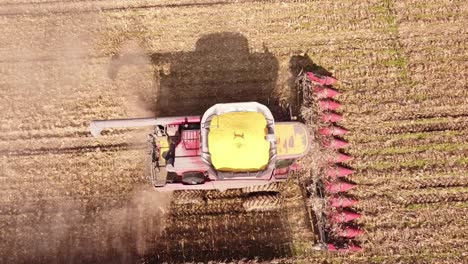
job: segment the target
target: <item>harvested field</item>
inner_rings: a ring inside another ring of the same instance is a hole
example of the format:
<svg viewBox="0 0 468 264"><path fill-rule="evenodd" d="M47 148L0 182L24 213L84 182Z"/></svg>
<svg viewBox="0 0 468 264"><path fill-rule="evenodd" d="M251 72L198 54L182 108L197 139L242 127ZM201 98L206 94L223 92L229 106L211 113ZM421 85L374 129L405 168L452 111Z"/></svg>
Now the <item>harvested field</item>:
<svg viewBox="0 0 468 264"><path fill-rule="evenodd" d="M216 1L188 0L108 1L3 0L0 4L0 218L0 263L113 263L253 260L312 263L464 263L468 257L468 86L468 3L464 1L365 0L322 1ZM271 212L246 212L237 209L238 197L212 197L210 214L172 214L171 196L153 192L144 175L145 130L113 130L98 139L92 138L88 130L89 120L164 115L202 114L213 103L237 101L257 101L270 107L279 120L285 117L284 106L297 107L298 98L292 82L300 68L312 62L333 74L338 80L344 120L341 124L351 132L343 137L351 144L344 150L355 158L346 164L356 170L349 179L360 185L350 193L362 202L354 208L364 216L357 223L366 231L358 240L365 251L352 254L335 254L313 251L308 245L313 238L301 201L299 188L292 181L280 195L282 209Z"/></svg>

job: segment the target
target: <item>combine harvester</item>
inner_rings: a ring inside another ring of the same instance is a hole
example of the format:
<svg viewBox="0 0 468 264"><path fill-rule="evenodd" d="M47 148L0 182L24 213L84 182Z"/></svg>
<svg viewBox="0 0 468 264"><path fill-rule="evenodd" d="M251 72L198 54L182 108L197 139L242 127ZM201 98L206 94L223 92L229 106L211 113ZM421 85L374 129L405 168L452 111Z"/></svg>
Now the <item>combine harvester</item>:
<svg viewBox="0 0 468 264"><path fill-rule="evenodd" d="M305 124L298 122L275 122L271 111L264 105L254 102L217 104L208 109L202 116L191 116L105 120L92 121L90 127L93 136L98 136L103 129L110 128L141 127L150 126L154 128L148 137L148 174L152 185L159 191L175 191L179 199L199 202L206 201L206 198L227 197L242 197L241 207L244 211L273 210L279 209L279 182L285 181L291 173L304 170L296 161L308 154L314 139L308 126L311 120ZM314 205L307 207L314 221L313 227L318 238L316 242L319 249L345 251L359 249L346 241L357 235L361 231L342 225L359 216L343 209L355 203L355 201L336 194L355 187L338 179L352 172L340 166L333 165L324 175L306 177L305 184L307 204ZM327 111L336 109L340 105L330 99L337 95L336 91L328 87L337 80L329 77L321 77L312 73L308 73L297 80L303 89L305 105L311 107L317 102L321 108ZM320 134L327 137L343 134L346 130L333 126L320 129ZM322 115L323 122L338 122L341 116L328 112ZM346 144L338 140L332 140L325 143L328 148L341 148ZM336 163L347 161L349 157L340 153L331 160ZM196 214L196 205L191 212ZM320 96L328 99L318 100ZM329 242L337 238L336 243Z"/></svg>

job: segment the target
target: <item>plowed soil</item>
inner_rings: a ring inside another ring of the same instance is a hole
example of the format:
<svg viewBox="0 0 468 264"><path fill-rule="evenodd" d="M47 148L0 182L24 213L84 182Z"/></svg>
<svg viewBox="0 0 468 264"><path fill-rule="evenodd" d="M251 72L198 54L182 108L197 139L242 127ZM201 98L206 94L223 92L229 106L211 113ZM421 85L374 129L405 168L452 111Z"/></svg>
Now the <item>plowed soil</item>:
<svg viewBox="0 0 468 264"><path fill-rule="evenodd" d="M267 261L312 263L466 263L468 247L468 87L468 3L464 1L369 0L365 1L255 1L154 0L142 1L91 1L3 0L0 6L0 263L137 263L231 261ZM211 104L238 101L256 101L270 106L278 120L284 118L287 105L297 107L298 97L292 81L302 66L312 63L318 65L339 79L342 125L351 132L343 138L351 144L345 151L355 157L348 165L356 170L350 179L360 185L351 194L362 201L354 208L364 216L357 222L367 232L357 240L365 251L353 254L335 254L312 251L309 242L313 239L301 201L299 189L292 183L281 195L283 209L271 212L244 212L236 209L236 197L212 199L214 204L224 199L216 213L171 215L171 195L156 193L148 184L144 174L145 130L114 130L95 140L88 131L89 121L95 119L202 114Z"/></svg>

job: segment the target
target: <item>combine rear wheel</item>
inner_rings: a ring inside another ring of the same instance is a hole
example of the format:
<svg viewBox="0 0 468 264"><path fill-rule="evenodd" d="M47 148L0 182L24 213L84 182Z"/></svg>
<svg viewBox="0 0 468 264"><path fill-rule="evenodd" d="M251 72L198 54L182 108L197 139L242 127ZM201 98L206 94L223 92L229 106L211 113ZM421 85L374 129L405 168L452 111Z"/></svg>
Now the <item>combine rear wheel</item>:
<svg viewBox="0 0 468 264"><path fill-rule="evenodd" d="M241 189L229 189L224 191L214 190L210 190L206 192L205 197L208 199L229 199L233 198L240 197L242 193Z"/></svg>
<svg viewBox="0 0 468 264"><path fill-rule="evenodd" d="M263 185L258 185L246 187L242 188L242 193L248 194L249 193L271 192L279 192L281 186L279 182L274 182L272 183L271 183Z"/></svg>
<svg viewBox="0 0 468 264"><path fill-rule="evenodd" d="M203 194L203 192L199 190L191 190L189 191L175 191L173 195L173 204L178 205L193 204L200 205L204 203Z"/></svg>
<svg viewBox="0 0 468 264"><path fill-rule="evenodd" d="M244 208L247 212L256 211L274 211L279 209L280 207L280 200L277 195L265 194L261 194L263 195L257 195L249 197L243 202L243 206Z"/></svg>

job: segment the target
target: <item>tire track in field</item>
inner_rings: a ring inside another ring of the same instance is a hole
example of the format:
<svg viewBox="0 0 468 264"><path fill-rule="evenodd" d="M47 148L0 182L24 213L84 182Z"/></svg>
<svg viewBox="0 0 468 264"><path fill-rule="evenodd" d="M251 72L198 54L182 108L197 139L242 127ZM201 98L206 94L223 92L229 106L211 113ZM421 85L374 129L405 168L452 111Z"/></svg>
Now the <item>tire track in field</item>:
<svg viewBox="0 0 468 264"><path fill-rule="evenodd" d="M372 237L369 238L369 242L379 245L373 252L378 253L379 251L394 252L399 252L400 254L419 253L427 251L430 247L432 254L447 252L447 250L444 246L452 248L461 248L466 247L465 239L460 235L468 231L466 228L453 229L449 227L445 230L420 230L414 231L410 229L405 230L402 234L400 230L393 232L374 233ZM399 243L402 239L406 243Z"/></svg>
<svg viewBox="0 0 468 264"><path fill-rule="evenodd" d="M461 175L465 175L467 166L461 162L451 163L449 167L447 164L440 164L433 160L430 166L416 166L412 167L408 166L407 167L397 166L390 166L385 168L377 169L366 169L364 168L358 171L353 177L353 179L358 180L364 178L370 178L409 177L416 175L437 175L444 174Z"/></svg>
<svg viewBox="0 0 468 264"><path fill-rule="evenodd" d="M355 147L362 147L362 149L382 148L386 148L408 146L414 146L416 142L424 145L434 143L440 142L441 144L448 143L465 142L464 138L468 138L468 131L449 131L437 131L409 133L404 134L374 135L343 135L345 140L355 145Z"/></svg>
<svg viewBox="0 0 468 264"><path fill-rule="evenodd" d="M357 132L366 135L386 135L401 134L416 133L427 132L450 131L466 131L468 127L468 119L464 118L449 118L443 119L436 118L434 119L429 119L422 122L417 121L404 123L400 122L392 122L369 125L357 125L353 123L348 124L345 126L354 132Z"/></svg>
<svg viewBox="0 0 468 264"><path fill-rule="evenodd" d="M15 9L12 5L8 5L8 9L0 10L0 16L6 17L19 16L27 16L31 17L57 15L84 13L93 13L110 12L136 10L149 9L172 8L198 8L249 3L265 3L261 0L243 0L234 2L230 1L209 1L190 3L155 4L117 5L113 1L103 4L104 0L100 0L101 3L96 4L90 1L78 1L78 5L74 5L74 1L64 8L61 6L46 6L47 3L39 4L42 5L41 10L29 9L20 9L22 8ZM84 3L91 3L88 5L84 5ZM286 3L290 1L282 1ZM52 4L57 2L53 1Z"/></svg>
<svg viewBox="0 0 468 264"><path fill-rule="evenodd" d="M436 217L432 217L430 221L415 220L408 220L403 222L393 221L382 222L376 223L372 225L366 223L366 232L375 232L389 230L394 229L405 230L403 229L422 228L435 229L447 226L448 225L452 225L456 227L462 227L468 220L465 214L461 213L454 215L450 214L441 214Z"/></svg>
<svg viewBox="0 0 468 264"><path fill-rule="evenodd" d="M468 176L459 175L461 176L440 177L416 179L402 179L397 185L402 189L417 189L434 188L457 187L468 187Z"/></svg>
<svg viewBox="0 0 468 264"><path fill-rule="evenodd" d="M442 97L436 100L425 100L420 102L406 101L387 103L383 102L379 102L386 105L380 108L376 102L374 105L367 104L355 105L352 109L345 107L341 110L345 113L345 119L343 120L343 124L357 124L376 125L383 122L400 121L409 121L417 119L421 119L422 122L424 119L445 118L463 118L468 116L468 113L466 109L460 107L460 105L464 105L468 103L468 100L462 96L450 100Z"/></svg>
<svg viewBox="0 0 468 264"><path fill-rule="evenodd" d="M382 224L389 225L394 221L403 224L406 222L430 222L431 218L435 218L438 214L451 215L451 211L454 217L457 217L466 218L466 213L468 209L466 202L456 202L449 204L435 204L431 203L418 205L417 206L409 207L390 201L391 198L382 196L381 197L363 200L364 202L362 208L358 206L356 208L361 210L366 213L367 218L362 220L372 225L377 224ZM378 206L382 199L384 199L384 206ZM377 210L373 210L372 205L379 208Z"/></svg>
<svg viewBox="0 0 468 264"><path fill-rule="evenodd" d="M360 185L369 186L373 186L377 188L380 186L388 186L388 188L403 190L435 188L458 187L468 187L468 176L460 175L439 175L423 176L415 178L416 177L399 177L399 181L395 182L392 176L387 178L365 179L360 179L359 182Z"/></svg>
<svg viewBox="0 0 468 264"><path fill-rule="evenodd" d="M456 134L451 133L448 135L444 133L431 133L432 137L430 135L426 135L419 137L421 134L417 135L413 138L409 137L402 138L397 135L391 135L388 137L383 136L382 138L376 137L370 141L364 143L360 143L348 138L344 137L344 139L351 143L353 147L348 152L356 156L392 155L403 154L433 150L444 151L463 150L467 144L468 132L462 131Z"/></svg>
<svg viewBox="0 0 468 264"><path fill-rule="evenodd" d="M467 168L466 162L466 158L460 156L458 159L445 161L447 163L440 163L440 160L410 160L406 162L399 164L394 164L390 162L373 163L371 166L364 167L358 170L361 177L368 177L373 174L375 177L379 177L379 175L387 175L391 174L394 175L419 174L428 174L432 169L434 174L438 174L444 171L444 167L449 174L449 170L458 170L462 171ZM446 168L450 164L450 169Z"/></svg>
<svg viewBox="0 0 468 264"><path fill-rule="evenodd" d="M371 192L367 193L357 192L353 192L353 194L360 199L365 200L378 198L380 200L385 199L394 207L398 205L406 207L415 205L432 204L447 204L466 203L468 200L468 190L464 184L463 186L445 187L418 189L409 189L401 190L396 194L384 194L390 192L394 189L385 186L379 189L375 189ZM377 211L371 210L375 213Z"/></svg>
<svg viewBox="0 0 468 264"><path fill-rule="evenodd" d="M446 235L454 239L462 239L468 230L467 226L455 226L449 225L442 229L434 229L428 232L427 228L406 228L403 233L400 229L381 230L383 232L375 232L369 233L368 238L374 242L387 244L389 243L391 244L401 240L403 235L403 239L407 242L411 242L412 246L417 245L419 241L429 242L433 242L438 240ZM407 243L403 243L404 245L409 246Z"/></svg>
<svg viewBox="0 0 468 264"><path fill-rule="evenodd" d="M34 6L38 6L46 4L56 4L60 3L61 4L65 3L80 2L92 2L89 0L42 0L36 1L38 0L33 0L31 1L26 1L4 2L0 3L0 7L7 6L16 6L25 5ZM92 0L96 2L103 1L107 1L105 0Z"/></svg>
<svg viewBox="0 0 468 264"><path fill-rule="evenodd" d="M439 203L447 203L464 202L468 202L468 190L452 192L448 189L447 191L442 191L435 193L431 193L409 194L401 197L399 203L406 206L418 204Z"/></svg>
<svg viewBox="0 0 468 264"><path fill-rule="evenodd" d="M137 145L125 143L120 143L118 144L96 145L81 146L75 147L49 148L44 147L33 149L7 150L0 150L0 155L9 156L25 156L48 155L53 155L76 154L80 154L92 152L113 152L127 150L143 149L147 145Z"/></svg>
<svg viewBox="0 0 468 264"><path fill-rule="evenodd" d="M80 129L73 131L60 131L54 132L54 130L32 130L34 131L26 130L16 131L0 133L0 141L8 142L8 144L13 144L17 141L39 141L45 139L54 139L58 140L63 139L91 138L92 136L88 128L84 128L80 127ZM132 130L126 129L122 129L118 129L101 131L101 135L104 136L125 135Z"/></svg>
<svg viewBox="0 0 468 264"><path fill-rule="evenodd" d="M401 164L405 164L412 161L423 160L431 161L432 160L438 160L443 163L450 163L450 161L456 160L468 156L468 145L466 145L465 149L453 150L434 150L430 149L426 150L406 153L385 155L373 155L369 156L365 154L355 158L353 161L346 163L351 167L359 169L360 168L373 167L373 164L384 164L388 163Z"/></svg>
<svg viewBox="0 0 468 264"><path fill-rule="evenodd" d="M360 107L356 106L356 109L360 109L363 113L357 113L347 109L343 109L347 116L348 122L357 123L365 123L370 124L370 117L372 117L372 123L392 121L409 121L417 119L424 120L422 119L445 118L459 118L468 117L468 110L459 107L465 103L464 99L459 100L458 105L455 99L453 105L447 106L446 98L439 103L431 101L431 105L425 105L417 104L407 107L400 105L400 108L380 110L368 111L365 105L361 105ZM366 117L360 117L361 114ZM375 109L374 107L370 107L371 109Z"/></svg>

